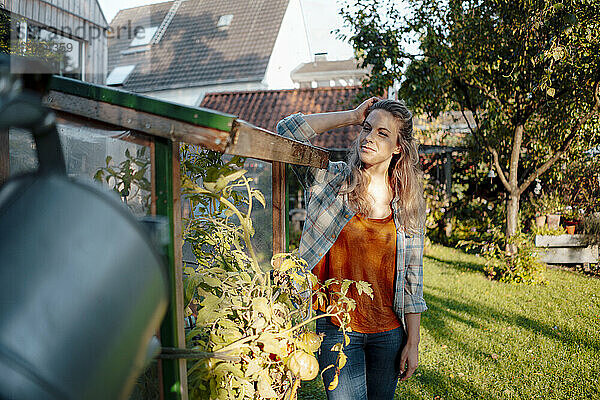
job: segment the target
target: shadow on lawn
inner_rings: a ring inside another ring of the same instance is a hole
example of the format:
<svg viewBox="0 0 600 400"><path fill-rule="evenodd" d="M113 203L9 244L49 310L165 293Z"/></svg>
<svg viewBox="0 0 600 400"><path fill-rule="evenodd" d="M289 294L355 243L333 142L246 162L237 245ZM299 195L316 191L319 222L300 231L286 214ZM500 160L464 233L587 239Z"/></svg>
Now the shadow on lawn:
<svg viewBox="0 0 600 400"><path fill-rule="evenodd" d="M415 380L419 383L415 382L410 386L401 382L398 385L395 398L409 400L422 400L423 394L418 392L414 387L419 386L426 387L427 392L433 396L439 396L444 399L476 399L497 400L499 398L488 392L471 384L463 378L451 378L447 375L438 371L434 368L420 365L417 370L417 376L410 378Z"/></svg>
<svg viewBox="0 0 600 400"><path fill-rule="evenodd" d="M485 262L482 258L482 263L469 262L465 261L442 258L436 255L425 254L423 259L427 259L441 263L458 271L469 271L484 272L484 264Z"/></svg>
<svg viewBox="0 0 600 400"><path fill-rule="evenodd" d="M445 341L456 339L456 333L446 326L445 319L450 318L476 329L482 329L482 324L474 321L485 321L495 324L501 322L521 328L527 329L568 345L579 344L595 351L600 351L600 344L592 341L586 336L578 332L562 328L553 329L551 324L541 322L526 316L518 314L508 314L482 303L469 303L436 295L425 289L424 295L429 311L423 314L422 324L436 340ZM458 315L459 312L468 313L469 319ZM479 358L483 352L475 350Z"/></svg>

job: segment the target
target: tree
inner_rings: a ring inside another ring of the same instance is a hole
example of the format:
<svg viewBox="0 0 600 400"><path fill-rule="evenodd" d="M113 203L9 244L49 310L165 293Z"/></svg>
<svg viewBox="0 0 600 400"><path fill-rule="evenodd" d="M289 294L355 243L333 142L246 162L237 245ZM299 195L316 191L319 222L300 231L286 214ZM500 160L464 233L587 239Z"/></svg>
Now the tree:
<svg viewBox="0 0 600 400"><path fill-rule="evenodd" d="M600 103L600 2L593 0L552 1L534 0L409 0L406 14L402 15L394 2L387 0L353 0L342 8L341 13L352 34L348 38L364 65L373 65L372 74L364 80L366 94L380 94L395 81L401 82L399 93L416 112L425 112L432 117L451 109L473 113L475 124L469 127L479 149L489 157L506 192L506 237L510 238L518 233L518 219L521 194L539 177L550 169L574 144L597 134ZM410 53L402 40L415 36L419 47L418 54Z"/></svg>

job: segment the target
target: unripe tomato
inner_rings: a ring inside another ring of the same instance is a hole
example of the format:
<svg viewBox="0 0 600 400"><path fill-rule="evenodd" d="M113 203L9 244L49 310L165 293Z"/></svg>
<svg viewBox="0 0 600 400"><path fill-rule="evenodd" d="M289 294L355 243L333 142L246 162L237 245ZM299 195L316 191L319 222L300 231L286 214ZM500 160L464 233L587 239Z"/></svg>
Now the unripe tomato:
<svg viewBox="0 0 600 400"><path fill-rule="evenodd" d="M301 342L304 346L303 347L308 351L313 353L317 351L321 345L322 339L320 336L313 332L304 332L300 337Z"/></svg>
<svg viewBox="0 0 600 400"><path fill-rule="evenodd" d="M293 374L297 376L302 380L312 380L317 376L319 369L318 361L314 356L298 349L290 358L288 361L288 367Z"/></svg>

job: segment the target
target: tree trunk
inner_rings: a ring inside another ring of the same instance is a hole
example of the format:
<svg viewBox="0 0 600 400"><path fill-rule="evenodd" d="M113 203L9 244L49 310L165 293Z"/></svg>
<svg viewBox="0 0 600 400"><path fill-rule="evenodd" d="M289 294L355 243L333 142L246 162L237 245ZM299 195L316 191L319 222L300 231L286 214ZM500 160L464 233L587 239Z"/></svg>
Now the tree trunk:
<svg viewBox="0 0 600 400"><path fill-rule="evenodd" d="M516 253L516 246L508 244L509 238L515 236L518 232L518 221L520 201L520 194L512 192L514 193L509 193L506 204L506 216L507 220L506 231L506 240L507 238L506 249L507 253L512 254Z"/></svg>

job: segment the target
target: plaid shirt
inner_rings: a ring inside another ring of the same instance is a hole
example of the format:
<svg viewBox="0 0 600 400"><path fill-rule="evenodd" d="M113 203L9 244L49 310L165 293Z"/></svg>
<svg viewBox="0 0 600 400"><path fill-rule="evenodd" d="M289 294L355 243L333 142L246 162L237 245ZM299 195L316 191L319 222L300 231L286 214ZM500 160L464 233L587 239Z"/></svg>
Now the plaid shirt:
<svg viewBox="0 0 600 400"><path fill-rule="evenodd" d="M299 256L304 259L312 270L323 256L327 253L348 221L354 216L353 210L348 207L347 195L339 195L340 190L351 173L351 168L343 161L333 162L329 161L327 169L295 165L291 165L305 191L305 201L307 214L299 246ZM399 199L395 198L392 203L396 228L396 270L394 288L395 292L393 308L396 315L404 322L404 313L421 313L427 309L423 296L423 257L424 233L413 235L406 234L400 222ZM310 145L309 139L317 135L304 119L302 114L294 114L280 121L277 125L278 134Z"/></svg>

